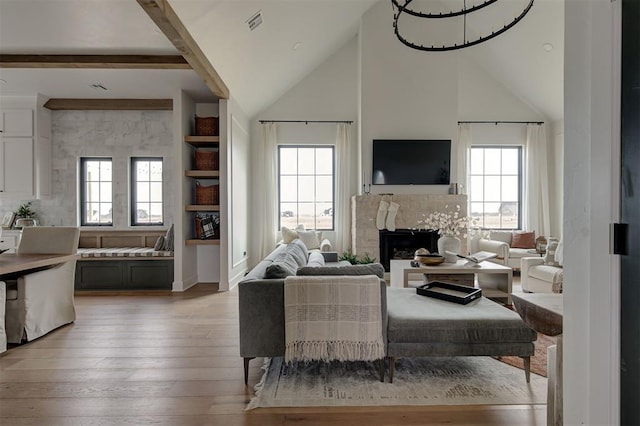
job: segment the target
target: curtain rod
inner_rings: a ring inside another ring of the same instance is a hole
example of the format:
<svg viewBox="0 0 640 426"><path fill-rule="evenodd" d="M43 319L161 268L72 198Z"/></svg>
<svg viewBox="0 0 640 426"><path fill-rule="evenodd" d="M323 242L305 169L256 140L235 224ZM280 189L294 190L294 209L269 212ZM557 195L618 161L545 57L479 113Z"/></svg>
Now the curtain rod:
<svg viewBox="0 0 640 426"><path fill-rule="evenodd" d="M313 123L340 123L351 124L354 122L345 120L344 121L336 120L259 120L260 123L306 123L304 124Z"/></svg>
<svg viewBox="0 0 640 426"><path fill-rule="evenodd" d="M501 124L536 124L540 125L545 123L541 121L458 121L458 124L468 123L469 124L496 124L494 125Z"/></svg>

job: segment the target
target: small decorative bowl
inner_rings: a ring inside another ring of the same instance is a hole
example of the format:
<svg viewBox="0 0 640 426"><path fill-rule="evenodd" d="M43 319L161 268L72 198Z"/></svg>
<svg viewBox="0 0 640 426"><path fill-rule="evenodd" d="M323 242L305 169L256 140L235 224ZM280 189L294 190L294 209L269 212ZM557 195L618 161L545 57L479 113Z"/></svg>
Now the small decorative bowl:
<svg viewBox="0 0 640 426"><path fill-rule="evenodd" d="M436 254L416 254L414 258L414 260L415 260L424 265L429 266L436 265L440 264L444 262L444 256L443 256Z"/></svg>

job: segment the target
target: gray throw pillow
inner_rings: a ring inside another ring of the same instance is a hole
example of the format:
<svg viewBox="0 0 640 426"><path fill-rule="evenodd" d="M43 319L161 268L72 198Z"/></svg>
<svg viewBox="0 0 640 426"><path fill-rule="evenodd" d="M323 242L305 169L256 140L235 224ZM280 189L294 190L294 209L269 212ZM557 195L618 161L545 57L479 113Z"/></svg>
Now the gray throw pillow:
<svg viewBox="0 0 640 426"><path fill-rule="evenodd" d="M371 264L365 264L341 266L335 267L336 266L308 267L298 268L297 275L302 276L338 275L375 275L380 278L384 278L384 267L379 263L373 263Z"/></svg>
<svg viewBox="0 0 640 426"><path fill-rule="evenodd" d="M266 269L265 274L265 278L285 278L288 276L295 276L298 266L297 262L291 254L283 252L277 256L271 264Z"/></svg>
<svg viewBox="0 0 640 426"><path fill-rule="evenodd" d="M163 236L159 236L154 246L154 251L159 251L163 250L165 241L165 237Z"/></svg>
<svg viewBox="0 0 640 426"><path fill-rule="evenodd" d="M168 251L174 251L174 225L172 224L169 229L168 229L164 239L164 245L163 250Z"/></svg>
<svg viewBox="0 0 640 426"><path fill-rule="evenodd" d="M555 255L558 245L558 241L555 239L549 239L547 246L547 250L545 255L544 258L544 264L551 266L559 266L559 263L555 261Z"/></svg>

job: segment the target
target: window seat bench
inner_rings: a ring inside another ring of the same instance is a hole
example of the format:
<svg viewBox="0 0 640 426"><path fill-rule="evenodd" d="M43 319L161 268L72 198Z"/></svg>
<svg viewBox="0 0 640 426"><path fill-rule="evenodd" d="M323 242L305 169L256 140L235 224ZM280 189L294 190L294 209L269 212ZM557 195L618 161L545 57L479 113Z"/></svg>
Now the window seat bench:
<svg viewBox="0 0 640 426"><path fill-rule="evenodd" d="M164 235L166 231L82 231L78 252L80 256L76 264L75 291L95 290L171 290L173 279L173 251L156 250L152 247L159 236Z"/></svg>

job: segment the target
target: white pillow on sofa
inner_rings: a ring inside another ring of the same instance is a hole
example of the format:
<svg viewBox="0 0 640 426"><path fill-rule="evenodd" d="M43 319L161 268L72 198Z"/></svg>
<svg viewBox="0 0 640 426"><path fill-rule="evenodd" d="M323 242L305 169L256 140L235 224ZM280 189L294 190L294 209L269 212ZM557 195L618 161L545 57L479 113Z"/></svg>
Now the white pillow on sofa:
<svg viewBox="0 0 640 426"><path fill-rule="evenodd" d="M299 238L298 233L297 231L289 228L285 226L282 226L281 229L283 243L287 244L291 243L294 239Z"/></svg>
<svg viewBox="0 0 640 426"><path fill-rule="evenodd" d="M304 225L300 224L295 229L291 229L285 226L281 226L281 230L283 243L287 244L291 243L294 239L299 238L305 245L309 250L314 249L319 249L322 239L322 232L313 230L305 230Z"/></svg>
<svg viewBox="0 0 640 426"><path fill-rule="evenodd" d="M305 244L305 245L309 250L314 249L320 249L320 241L318 237L318 231L311 230L307 231L301 231L297 231L299 239Z"/></svg>

